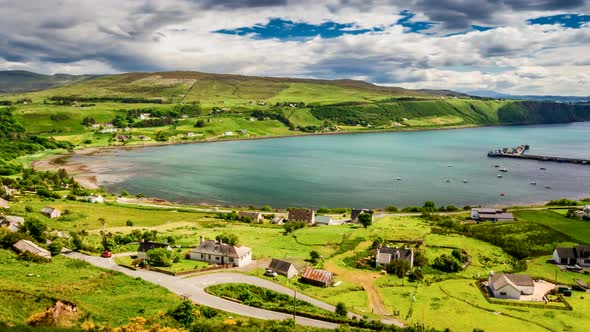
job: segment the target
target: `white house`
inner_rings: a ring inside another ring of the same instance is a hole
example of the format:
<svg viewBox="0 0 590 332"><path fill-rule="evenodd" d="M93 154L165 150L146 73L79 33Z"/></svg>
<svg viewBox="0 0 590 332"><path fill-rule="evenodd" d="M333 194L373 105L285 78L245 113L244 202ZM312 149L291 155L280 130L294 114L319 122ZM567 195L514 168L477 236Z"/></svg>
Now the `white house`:
<svg viewBox="0 0 590 332"><path fill-rule="evenodd" d="M520 295L532 295L534 292L534 283L532 278L530 275L516 274L494 274L494 272L490 272L488 283L490 291L493 297L505 299L520 299Z"/></svg>
<svg viewBox="0 0 590 332"><path fill-rule="evenodd" d="M150 118L151 114L149 113L140 113L138 117L139 120L145 120Z"/></svg>
<svg viewBox="0 0 590 332"><path fill-rule="evenodd" d="M103 196L99 195L92 195L87 198L87 201L91 203L104 203L104 199Z"/></svg>
<svg viewBox="0 0 590 332"><path fill-rule="evenodd" d="M226 265L232 265L238 267L244 266L250 264L252 261L252 249L244 246L235 246L223 243L222 241L208 240L204 240L201 236L201 241L200 245L190 250L189 257L192 260L205 261L213 264Z"/></svg>
<svg viewBox="0 0 590 332"><path fill-rule="evenodd" d="M334 225L334 221L332 217L326 216L315 216L315 225L320 226Z"/></svg>
<svg viewBox="0 0 590 332"><path fill-rule="evenodd" d="M587 267L585 266L590 266L590 246L584 245L577 245L579 246L567 247L559 247L554 250L553 255L553 259L556 264L565 265L576 265Z"/></svg>
<svg viewBox="0 0 590 332"><path fill-rule="evenodd" d="M267 268L279 274L285 276L289 279L293 278L294 277L298 274L298 271L296 267L292 263L285 261L272 258L270 265Z"/></svg>
<svg viewBox="0 0 590 332"><path fill-rule="evenodd" d="M413 262L414 256L413 249L407 249L409 248L404 249L387 247L381 247L377 249L376 258L376 267L385 266L389 264L394 260L404 260L408 262L410 266L410 270L413 266Z"/></svg>
<svg viewBox="0 0 590 332"><path fill-rule="evenodd" d="M225 131L223 135L226 136L234 136L234 133L231 131L227 131L226 133Z"/></svg>
<svg viewBox="0 0 590 332"><path fill-rule="evenodd" d="M41 209L41 213L51 219L57 218L61 216L61 211L55 208L46 206L47 207L45 207Z"/></svg>

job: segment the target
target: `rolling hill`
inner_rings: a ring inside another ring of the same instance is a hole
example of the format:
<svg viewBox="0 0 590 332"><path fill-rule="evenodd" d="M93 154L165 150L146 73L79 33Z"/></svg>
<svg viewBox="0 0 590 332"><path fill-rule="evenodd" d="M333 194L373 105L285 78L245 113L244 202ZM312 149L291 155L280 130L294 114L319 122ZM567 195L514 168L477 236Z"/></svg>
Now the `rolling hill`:
<svg viewBox="0 0 590 332"><path fill-rule="evenodd" d="M99 75L73 75L63 74L47 75L39 74L27 71L13 70L7 71L0 71L0 94L5 94L20 93L43 90L61 86L97 77Z"/></svg>

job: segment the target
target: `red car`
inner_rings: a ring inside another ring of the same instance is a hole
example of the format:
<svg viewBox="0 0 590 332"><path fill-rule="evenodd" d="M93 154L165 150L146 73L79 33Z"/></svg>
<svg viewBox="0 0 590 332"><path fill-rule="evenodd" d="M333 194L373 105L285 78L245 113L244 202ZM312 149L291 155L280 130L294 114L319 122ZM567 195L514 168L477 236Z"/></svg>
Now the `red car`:
<svg viewBox="0 0 590 332"><path fill-rule="evenodd" d="M106 250L102 252L101 257L106 258L110 258L112 257L112 253L109 251Z"/></svg>

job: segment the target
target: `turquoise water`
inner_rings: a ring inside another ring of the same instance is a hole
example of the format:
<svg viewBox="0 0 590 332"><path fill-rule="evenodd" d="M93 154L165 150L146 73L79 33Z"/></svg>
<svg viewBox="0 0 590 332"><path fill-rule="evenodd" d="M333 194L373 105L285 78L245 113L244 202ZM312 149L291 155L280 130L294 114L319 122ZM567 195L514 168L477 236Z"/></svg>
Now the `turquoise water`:
<svg viewBox="0 0 590 332"><path fill-rule="evenodd" d="M590 122L554 125L491 127L454 130L298 137L156 147L114 152L92 156L76 156L71 161L86 163L96 173L100 184L112 191L125 190L182 203L204 203L230 205L270 205L274 207L304 206L309 207L374 207L420 205L426 200L433 200L438 204L453 205L534 203L563 197L590 197L590 166L509 159L490 159L485 154L494 147L512 147L522 144L532 145L529 153L590 159ZM510 169L500 179L494 163Z"/></svg>

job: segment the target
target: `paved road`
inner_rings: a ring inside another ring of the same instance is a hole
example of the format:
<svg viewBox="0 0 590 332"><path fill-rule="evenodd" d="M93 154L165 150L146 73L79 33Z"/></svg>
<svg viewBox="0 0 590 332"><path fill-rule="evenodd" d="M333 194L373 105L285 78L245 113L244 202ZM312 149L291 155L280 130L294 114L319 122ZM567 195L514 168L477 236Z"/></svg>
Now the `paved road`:
<svg viewBox="0 0 590 332"><path fill-rule="evenodd" d="M234 280L234 282L254 282L252 278L265 283L275 284L268 281L258 278L237 273L213 273L185 279L151 271L141 270L135 271L116 265L112 259L107 259L99 257L86 255L75 252L68 252L63 254L70 258L82 260L98 267L120 272L133 277L138 277L150 282L166 288L172 292L187 297L197 304L207 306L228 312L259 319L268 320L283 320L293 318L292 315L260 309L244 305L213 296L203 291L207 286L216 283L224 283L224 280ZM338 324L296 316L295 322L300 325L322 328L333 329L337 328ZM318 300L310 299L316 301L312 304L321 303ZM330 305L322 303L322 308ZM301 300L306 300L302 296Z"/></svg>

